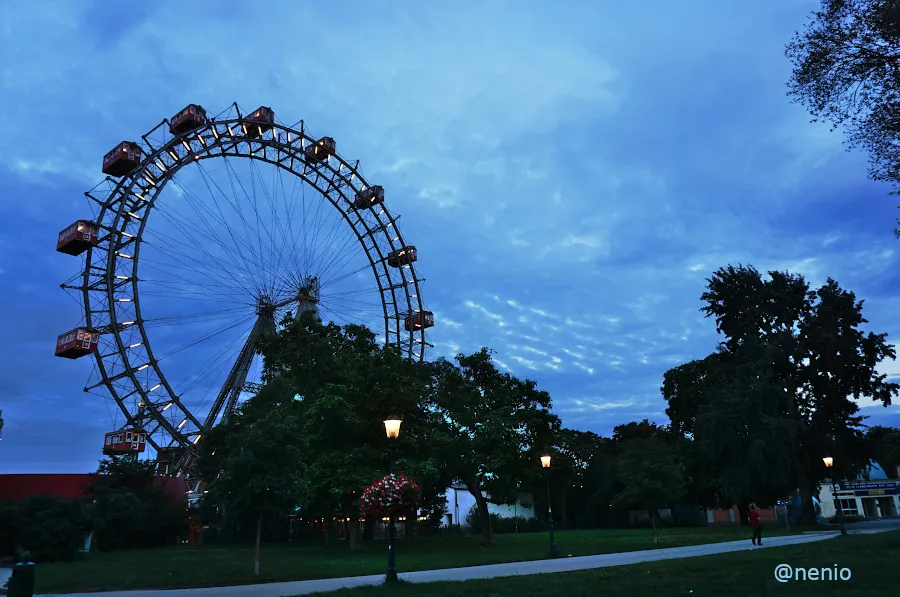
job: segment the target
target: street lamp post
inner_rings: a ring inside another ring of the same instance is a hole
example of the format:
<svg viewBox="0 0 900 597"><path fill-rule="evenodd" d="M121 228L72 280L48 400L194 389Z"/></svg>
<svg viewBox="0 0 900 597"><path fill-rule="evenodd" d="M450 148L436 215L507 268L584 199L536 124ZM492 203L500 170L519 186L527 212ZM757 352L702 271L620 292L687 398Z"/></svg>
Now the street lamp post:
<svg viewBox="0 0 900 597"><path fill-rule="evenodd" d="M388 564L385 581L387 582L398 582L398 577L396 568L395 545L395 530L393 506L389 516L388 537L389 542L388 549ZM396 440L399 436L400 428L402 421L397 417L392 415L383 421L386 433L390 446L390 462L389 473L393 474L394 458L394 448L395 442L389 440Z"/></svg>
<svg viewBox="0 0 900 597"><path fill-rule="evenodd" d="M843 510L841 502L837 495L835 481L833 471L833 457L828 456L823 458L823 462L828 469L831 477L831 484L832 494L837 507L837 513L841 535L846 535L847 533L844 523L843 514Z"/></svg>
<svg viewBox="0 0 900 597"><path fill-rule="evenodd" d="M551 456L547 455L541 457L541 464L545 471L546 483L547 504L548 508L548 522L550 545L549 557L554 558L558 557L557 549L554 538L554 532L552 511L550 487L550 470Z"/></svg>

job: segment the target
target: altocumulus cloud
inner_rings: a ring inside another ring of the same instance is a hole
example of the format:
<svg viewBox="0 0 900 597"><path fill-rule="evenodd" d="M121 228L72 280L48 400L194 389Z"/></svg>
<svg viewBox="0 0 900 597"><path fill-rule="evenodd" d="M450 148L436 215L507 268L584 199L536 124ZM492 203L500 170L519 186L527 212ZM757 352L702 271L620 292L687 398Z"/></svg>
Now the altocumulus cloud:
<svg viewBox="0 0 900 597"><path fill-rule="evenodd" d="M197 19L178 19L182 4L164 1L126 9L100 3L6 1L0 35L1 156L0 209L9 225L0 237L5 325L0 404L7 422L0 471L81 471L93 468L102 434L110 424L110 405L80 391L90 365L58 362L49 355L56 335L78 318L77 305L55 288L72 273L72 263L52 253L57 230L85 213L81 193L99 180L99 159L114 143L137 136L190 101L218 111L234 100L243 106L271 105L285 122L304 118L312 133L334 136L342 156L359 160L367 178L386 187L390 208L402 214L403 233L419 248L426 301L437 316L435 356L492 347L501 366L536 380L551 393L565 424L607 434L615 424L646 417L665 420L658 386L666 368L706 355L716 344L714 325L698 312L705 278L720 265L740 262L801 273L817 284L830 275L865 299L872 328L896 335L897 253L890 232L894 210L884 188L866 182L863 156L842 151L840 137L815 124L783 95L789 70L781 47L817 1L740 4L703 2L619 4L464 1L447 4L414 2L268 3L263 11L242 2L221 2ZM873 421L897 421L897 409L865 406ZM890 362L884 371L900 377L900 367Z"/></svg>

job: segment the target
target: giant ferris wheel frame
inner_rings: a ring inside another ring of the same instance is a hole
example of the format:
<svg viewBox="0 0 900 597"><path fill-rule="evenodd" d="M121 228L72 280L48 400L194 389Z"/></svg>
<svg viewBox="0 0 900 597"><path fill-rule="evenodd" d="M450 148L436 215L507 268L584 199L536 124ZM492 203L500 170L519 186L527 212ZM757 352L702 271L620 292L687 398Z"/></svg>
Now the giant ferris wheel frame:
<svg viewBox="0 0 900 597"><path fill-rule="evenodd" d="M258 122L244 115L237 104L195 128L178 134L169 133L170 120L165 119L143 136L143 158L138 166L117 180L109 177L85 195L100 207L95 220L100 236L87 252L81 284L62 287L81 291L86 329L101 334L100 346L94 354L100 380L84 388L88 392L104 386L125 416L127 425L146 434L146 441L160 454L166 451L175 455L173 473L191 477L198 453L197 445L221 413L225 416L242 388L230 388L229 400L223 400L224 389L203 422L182 403L181 397L169 382L151 348L151 338L145 328L141 310L139 265L142 237L160 192L180 169L196 161L215 158L240 157L267 162L305 181L336 209L359 241L374 274L383 309L385 342L398 348L410 358L421 360L430 346L426 337L426 313L420 294L420 280L412 262L390 268L387 257L407 248L396 219L382 202L362 207L353 205L360 193L372 188L358 170L359 161L351 163L332 150L322 159L309 159L308 147L323 142L308 135L302 120L289 126L276 121ZM242 359L242 353L228 378L233 382Z"/></svg>

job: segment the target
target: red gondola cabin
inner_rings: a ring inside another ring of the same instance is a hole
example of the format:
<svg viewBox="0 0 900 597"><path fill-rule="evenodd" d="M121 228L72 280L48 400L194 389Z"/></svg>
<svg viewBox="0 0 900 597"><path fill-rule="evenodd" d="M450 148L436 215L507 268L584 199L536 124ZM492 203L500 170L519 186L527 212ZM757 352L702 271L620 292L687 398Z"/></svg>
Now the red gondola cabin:
<svg viewBox="0 0 900 597"><path fill-rule="evenodd" d="M103 161L102 172L107 175L117 177L123 176L134 170L141 162L143 158L143 151L137 143L130 141L123 141L104 156Z"/></svg>
<svg viewBox="0 0 900 597"><path fill-rule="evenodd" d="M353 207L359 209L367 208L384 202L384 191L383 186L375 185L357 192L353 203Z"/></svg>
<svg viewBox="0 0 900 597"><path fill-rule="evenodd" d="M93 353L97 351L100 334L98 332L84 328L77 328L67 333L59 336L55 354L56 356L65 358L74 359Z"/></svg>
<svg viewBox="0 0 900 597"><path fill-rule="evenodd" d="M272 128L274 121L274 111L269 107L261 106L256 110L244 118L244 130L247 137L254 137L261 136L262 133Z"/></svg>
<svg viewBox="0 0 900 597"><path fill-rule="evenodd" d="M105 440L103 448L103 454L108 455L115 455L139 453L145 451L146 445L146 433L140 432L136 430L128 429L105 434Z"/></svg>
<svg viewBox="0 0 900 597"><path fill-rule="evenodd" d="M407 313L405 317L405 329L408 331L416 330L433 327L434 325L434 316L432 312L428 311L419 311L421 312Z"/></svg>
<svg viewBox="0 0 900 597"><path fill-rule="evenodd" d="M417 260L417 254L415 246L410 245L390 252L387 257L387 262L389 266L398 267L409 264Z"/></svg>
<svg viewBox="0 0 900 597"><path fill-rule="evenodd" d="M169 129L171 134L176 135L204 126L208 121L207 115L202 106L195 104L190 104L170 119L170 125Z"/></svg>
<svg viewBox="0 0 900 597"><path fill-rule="evenodd" d="M97 245L99 241L99 226L92 222L80 219L59 233L57 245L57 251L63 253L71 255L79 255L89 248Z"/></svg>
<svg viewBox="0 0 900 597"><path fill-rule="evenodd" d="M323 137L313 144L307 145L304 149L306 156L307 162L323 162L336 152L336 144L334 139L330 137Z"/></svg>

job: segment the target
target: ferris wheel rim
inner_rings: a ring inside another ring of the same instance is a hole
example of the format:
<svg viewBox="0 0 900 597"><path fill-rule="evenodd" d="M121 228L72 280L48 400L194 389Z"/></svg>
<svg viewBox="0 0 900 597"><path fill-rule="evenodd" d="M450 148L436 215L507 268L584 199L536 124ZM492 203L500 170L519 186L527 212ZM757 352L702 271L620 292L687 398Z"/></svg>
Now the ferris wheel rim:
<svg viewBox="0 0 900 597"><path fill-rule="evenodd" d="M97 221L108 233L104 268L107 280L105 310L90 288L95 249L89 249L85 263L83 293L86 324L90 328L96 328L101 313L107 313L109 333L114 337L116 352L106 355L95 353L101 380L125 416L127 424L135 426L135 416L126 401L136 393L152 415L146 419L157 424L152 432L146 428L148 443L157 450L174 445L189 452L208 431L191 410L183 404L154 356L151 339L141 315L138 267L145 229L161 192L181 168L206 159L245 158L268 163L304 181L337 209L358 240L376 280L384 317L385 345L397 345L406 356L423 360L428 346L424 328L404 332L401 301L405 302L406 315L424 310L420 292L420 281L411 262L405 266L411 274L411 280L406 279L403 267L394 269L387 265L388 252L407 247L394 217L384 203L358 208L351 206L357 192L372 187L358 170L358 162L352 164L335 151L313 167L305 160L304 147L319 142L305 131L302 121L300 130L278 122L269 123L271 134L254 137L233 133L248 122L236 105L238 117L219 120L212 118L204 125L172 137L156 147L147 138L155 129L142 137L150 150L137 167L118 181L106 180L117 183L103 202L86 193L101 206ZM133 325L138 329L147 357L147 363L133 363L122 336L123 325ZM134 372L151 366L163 389L167 397L155 404ZM192 430L182 434L157 408L164 403L178 408L192 422ZM135 318L126 322L119 319L117 294L130 284ZM115 367L107 367L104 358L114 355L121 359L125 372L116 374L115 379L127 379L134 390L125 397L113 381ZM130 262L131 277L117 285L116 278L123 260ZM169 439L169 446L160 445L153 437L162 428ZM140 222L136 235L126 234L126 227L136 218ZM132 256L121 255L121 249L134 244ZM266 151L273 151L276 159L269 159ZM395 284L394 277L398 277L405 283ZM372 239L371 248L366 241L367 237ZM123 243L125 235L133 239ZM108 218L113 225L104 226ZM376 224L366 220L365 214Z"/></svg>

